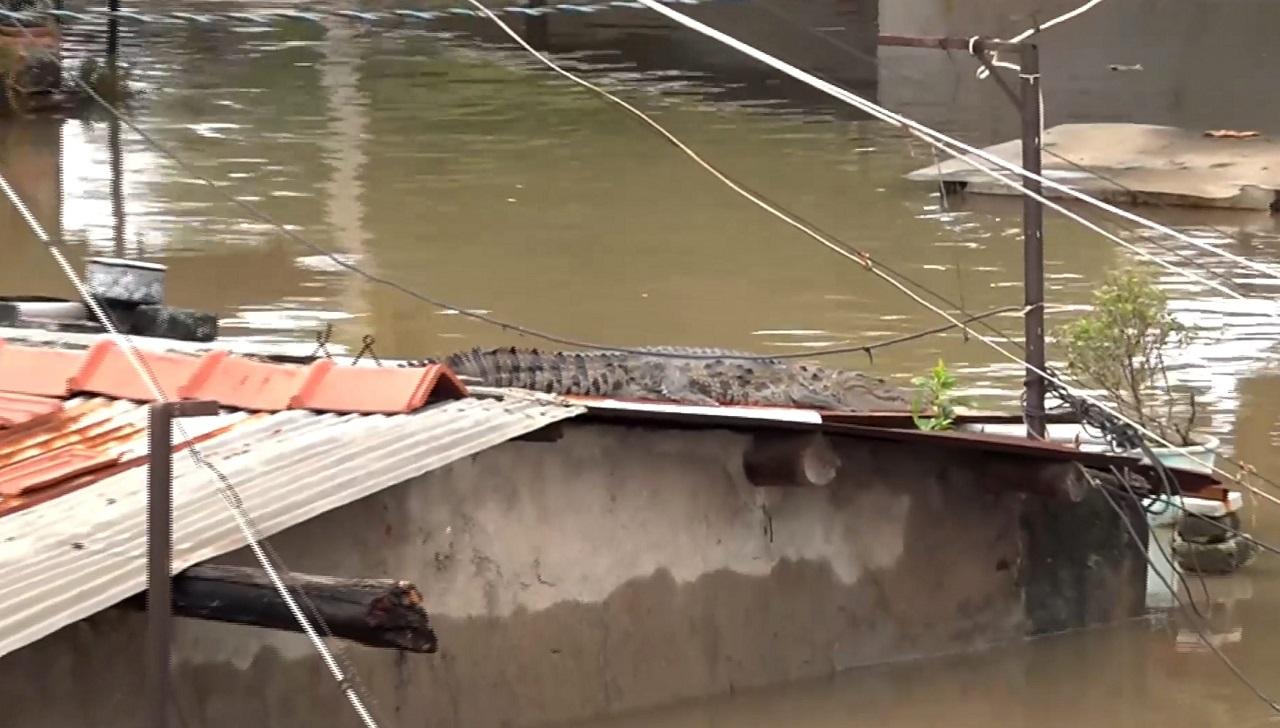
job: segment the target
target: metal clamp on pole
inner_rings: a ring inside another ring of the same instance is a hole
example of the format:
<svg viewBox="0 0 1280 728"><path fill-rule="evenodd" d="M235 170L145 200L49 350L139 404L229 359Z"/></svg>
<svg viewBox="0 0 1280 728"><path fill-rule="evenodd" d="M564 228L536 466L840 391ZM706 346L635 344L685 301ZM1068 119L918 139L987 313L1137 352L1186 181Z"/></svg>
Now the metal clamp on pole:
<svg viewBox="0 0 1280 728"><path fill-rule="evenodd" d="M218 415L219 403L210 401L182 401L169 403L154 403L149 410L147 541L147 667L146 671L149 725L155 728L169 728L169 710L172 622L172 419L177 418Z"/></svg>

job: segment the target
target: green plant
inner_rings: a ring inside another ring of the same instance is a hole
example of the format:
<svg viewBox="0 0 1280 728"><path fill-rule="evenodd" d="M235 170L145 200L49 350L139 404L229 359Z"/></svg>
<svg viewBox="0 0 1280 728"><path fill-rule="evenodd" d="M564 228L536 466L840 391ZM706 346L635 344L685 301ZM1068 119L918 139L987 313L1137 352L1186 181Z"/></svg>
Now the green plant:
<svg viewBox="0 0 1280 728"><path fill-rule="evenodd" d="M1067 371L1100 387L1128 416L1166 440L1182 446L1194 444L1190 434L1196 413L1194 396L1189 397L1189 413L1182 417L1177 416L1183 402L1170 390L1165 359L1166 350L1184 347L1188 341L1187 329L1168 312L1166 295L1143 273L1134 269L1109 274L1094 296L1092 312L1062 327L1059 338L1066 348Z"/></svg>
<svg viewBox="0 0 1280 728"><path fill-rule="evenodd" d="M964 403L952 393L958 384L956 379L940 358L936 365L930 369L927 375L914 378L911 382L918 390L912 406L912 416L915 424L920 430L935 431L949 430L953 426L956 414L955 406ZM932 412L931 416L925 417L924 412Z"/></svg>

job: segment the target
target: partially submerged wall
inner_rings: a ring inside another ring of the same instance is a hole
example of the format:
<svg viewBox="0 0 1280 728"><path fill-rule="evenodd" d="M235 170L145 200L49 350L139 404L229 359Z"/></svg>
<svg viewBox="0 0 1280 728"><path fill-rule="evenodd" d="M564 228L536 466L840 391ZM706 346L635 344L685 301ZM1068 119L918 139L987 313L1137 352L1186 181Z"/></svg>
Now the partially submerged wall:
<svg viewBox="0 0 1280 728"><path fill-rule="evenodd" d="M1142 591L1142 569L1129 585L1130 553L1103 564L1087 543L1046 564L1056 540L1072 540L1069 526L1052 538L1026 539L1024 496L980 480L982 454L860 440L836 442L843 469L827 488L755 488L746 481L740 461L751 437L728 432L651 430L573 423L557 443L512 442L296 527L272 539L290 568L304 573L411 578L425 594L442 646L438 655L409 655L345 646L378 713L397 726L539 725L831 673L860 665L974 649L1034 632L1043 595L1041 569L1118 574L1053 618L1069 625L1122 600L1116 584ZM185 725L358 725L303 636L226 625L179 621L174 682ZM11 725L137 725L140 717L142 615L110 611L75 625L0 660L0 698ZM1083 514L1114 530L1120 527L1097 510ZM243 552L227 560L249 564Z"/></svg>

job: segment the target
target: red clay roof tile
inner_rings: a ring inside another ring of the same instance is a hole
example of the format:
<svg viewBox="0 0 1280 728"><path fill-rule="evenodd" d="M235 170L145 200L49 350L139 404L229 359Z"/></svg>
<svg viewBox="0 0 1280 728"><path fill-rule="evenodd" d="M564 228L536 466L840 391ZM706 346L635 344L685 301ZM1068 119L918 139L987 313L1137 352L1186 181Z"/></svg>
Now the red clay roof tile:
<svg viewBox="0 0 1280 728"><path fill-rule="evenodd" d="M146 430L145 408L124 400L151 401L151 388L133 367L132 357L112 341L101 341L86 351L23 346L0 340L0 516L59 496L141 464L145 458L138 455ZM414 368L340 366L327 359L304 366L263 362L221 351L198 357L139 349L137 354L155 375L166 398L212 399L229 408L267 412L296 408L355 414L395 414L415 411L432 400L465 398L468 390L448 368L438 365ZM102 395L67 406L62 400L76 391ZM228 429L229 425L196 438L201 440Z"/></svg>
<svg viewBox="0 0 1280 728"><path fill-rule="evenodd" d="M0 391L42 396L65 397L69 395L68 383L71 377L80 369L85 357L84 351L22 346L0 340Z"/></svg>
<svg viewBox="0 0 1280 728"><path fill-rule="evenodd" d="M333 367L325 370L322 376L314 378L290 402L290 407L333 412L369 414L390 414L407 412L422 408L434 391L438 399L454 399L467 397L466 389L447 368L437 365L414 368Z"/></svg>
<svg viewBox="0 0 1280 728"><path fill-rule="evenodd" d="M27 422L38 417L56 412L62 409L62 401L58 399L22 394L0 392L0 429L16 426Z"/></svg>
<svg viewBox="0 0 1280 728"><path fill-rule="evenodd" d="M136 401L154 400L151 384L134 367L134 356L154 374L166 399L211 399L226 407L255 411L275 411L297 408L346 413L394 414L413 411L434 400L468 397L467 389L449 369L440 365L406 368L339 367L330 360L321 360L305 366L264 362L219 351L201 357L144 350L129 353L110 340L99 341L86 352L22 346L0 341L0 392L40 396L68 397L72 392L83 392ZM16 415L0 422L20 421Z"/></svg>
<svg viewBox="0 0 1280 728"><path fill-rule="evenodd" d="M179 389L179 396L185 399L214 400L225 406L248 410L265 411L277 411L289 409L295 396L309 387L313 381L335 366L331 360L320 360L306 367L262 362L239 357L224 357L213 366L200 369L192 379Z"/></svg>
<svg viewBox="0 0 1280 728"><path fill-rule="evenodd" d="M91 347L81 368L71 379L69 386L72 391L85 392L138 401L152 401L156 399L150 383L137 370L131 356L114 342L103 340ZM181 387L207 369L215 367L227 354L221 351L199 357L182 354L138 350L134 354L156 379L167 401L177 399Z"/></svg>

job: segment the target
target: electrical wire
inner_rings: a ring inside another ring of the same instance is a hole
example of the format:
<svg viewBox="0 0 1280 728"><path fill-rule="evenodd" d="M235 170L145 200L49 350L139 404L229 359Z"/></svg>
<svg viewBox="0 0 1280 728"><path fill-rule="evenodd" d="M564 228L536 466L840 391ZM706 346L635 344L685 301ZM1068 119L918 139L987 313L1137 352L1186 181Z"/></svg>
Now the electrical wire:
<svg viewBox="0 0 1280 728"><path fill-rule="evenodd" d="M1079 163L1049 148L1043 148L1042 152L1078 170L1115 187L1136 199L1142 195L1138 191L1099 171ZM1236 284L1234 280L1182 252L1155 239L1149 238L1145 241L1193 265L1199 267L1223 281ZM1229 240L1234 237L1231 232L1213 224L1206 223L1201 226L1214 232L1225 240ZM1165 211L1173 211L1174 207L1156 197L1147 197L1148 202Z"/></svg>
<svg viewBox="0 0 1280 728"><path fill-rule="evenodd" d="M274 18L287 18L317 21L322 19L320 15L288 11L266 13L260 17L245 13L208 14L201 16L184 13L174 14L175 18L172 22L197 21L204 23L217 18L245 22L267 22ZM606 7L641 6L631 2L601 3L597 6L571 5L549 6L537 8L509 7L498 9L502 12L538 15L555 10L586 12L602 9ZM441 12L424 12L408 10L395 11L390 16L423 20L450 15L481 15L476 11L463 8L449 8ZM1075 17L1089 9L1100 0L1094 1L1017 36L1024 39L1033 34ZM816 34L819 38L846 51L867 59L874 64L879 62L875 57L823 34ZM367 22L383 18L385 14L348 11L334 11L334 15ZM139 21L147 21L155 18L131 12L92 9L92 12L101 12L112 18L121 17ZM760 8L793 25L800 26L795 20L767 5L761 5ZM82 19L86 16L66 11L46 11L53 16ZM1210 229L1229 239L1232 235L1210 224ZM7 17L17 19L30 14L18 13L2 13ZM1001 66L1016 69L1016 65L996 62ZM1085 169L1088 173L1103 178L1099 173ZM982 68L980 75L988 69Z"/></svg>
<svg viewBox="0 0 1280 728"><path fill-rule="evenodd" d="M818 233L808 228L798 221L787 217L781 211L777 210L764 201L752 196L750 193L734 184L731 180L720 175L716 170L708 165L703 166L707 166L708 170L715 174L741 194L747 197L760 206L772 212L776 215L818 240L827 244ZM61 255L60 251L53 247L47 237L41 232L37 234L41 236L43 241L50 249L53 253L55 258L64 269L75 284L87 302L95 309L94 311L108 328L112 328L109 322L109 318L99 309L94 304L93 298L77 279L67 263L65 257ZM1206 644L1213 648L1215 652L1241 681L1252 688L1256 694L1274 710L1280 712L1280 705L1266 696L1255 686L1248 679L1232 662L1213 645L1206 640ZM951 320L954 325L963 327L964 323L953 319L947 314L939 309L924 301L897 282L885 275L881 274L882 278L894 285L914 299L938 313ZM1130 530L1131 534L1141 547L1140 540L1130 524L1124 514L1111 498L1109 494L1103 489L1097 483L1086 471L1086 475L1094 485L1100 489L1118 515L1120 516ZM309 627L295 604L289 598L289 592L279 581L278 575L273 577L273 579L282 595L290 605L296 616L305 629ZM136 350L128 339L124 337L117 331L112 330L113 335L124 339L132 349L131 358L132 362L145 377L148 374ZM834 251L842 254L860 263L869 270L876 272L867 261L865 256L851 255L849 252L837 247L831 247ZM357 706L357 712L361 712L361 717L365 719L367 725L373 725L372 718L367 716L367 714L360 710L358 702L358 696L353 695L351 696L353 704ZM154 381L154 376L152 373L151 380L147 383L152 386L155 391L157 398L163 401L163 393L159 391L158 383ZM984 337L979 336L979 338L985 341L990 345L1010 357L1029 367L1026 362L1022 362L991 342ZM313 640L322 654L325 654L323 649L322 644L312 631L308 629L308 634ZM20 204L20 200L18 200L20 210L22 210L24 218L27 219L29 224L34 222L34 218L31 217L29 211L26 211L24 206ZM489 17L497 22L502 23L496 17L481 5L473 0L469 0L474 4L480 7ZM11 200L16 199L6 180L3 185L6 195L11 195ZM692 150L690 150L673 137L670 137L671 141L685 150L693 156ZM1158 575L1164 583L1177 600L1177 596L1172 587L1162 575ZM336 665L331 665L331 669L335 672L335 676L341 684L343 680L340 672L337 671ZM597 90L612 98L619 103L634 109L620 100L604 91L597 88ZM275 573L268 564L264 563L264 568L267 568L269 574ZM99 101L109 108L113 108L98 96ZM137 133L141 130L131 126ZM1036 372L1043 376L1047 376L1042 372ZM32 230L39 230L38 225ZM556 67L548 62L554 69ZM325 661L331 663L331 659ZM639 0L643 3L645 0ZM250 544L253 545L252 539ZM1082 472L1085 469L1081 468ZM638 110L634 110L638 113ZM666 131L659 129L661 131Z"/></svg>
<svg viewBox="0 0 1280 728"><path fill-rule="evenodd" d="M608 98L631 112L692 158L709 172L750 201L796 228L834 252L861 265L921 305L948 320L952 325L970 331L963 322L929 302L890 275L867 254L823 235L818 229L781 210L778 206L753 193L715 168L670 133L630 104L563 69L535 49L477 0L468 0L501 28L520 45L554 71ZM520 331L521 329L489 317L445 304L393 282L374 276L339 258L323 248L307 240L248 203L238 199L195 171L188 164L126 118L112 105L81 82L82 88L109 111L184 170L247 211L276 228L288 237L327 256L336 263L373 281L384 283L406 294L440 307L459 311L502 327ZM1037 367L1031 365L984 336L974 333L976 337L1007 358L1026 367L1028 371L1069 389L1068 385ZM1185 454L1193 461L1211 467L1150 431L1140 426L1117 412L1118 418L1154 438L1156 442ZM590 348L579 342L538 334L555 342ZM605 350L647 355L651 352L610 347ZM731 45L745 45L708 27L706 30L726 38ZM786 65L752 48L752 55L758 54L770 59L771 64ZM1092 397L1082 395L1083 399L1103 408L1108 409ZM955 151L943 149L955 157ZM636 0L646 4L652 0ZM659 8L666 15L667 8ZM688 19L676 12L677 17Z"/></svg>
<svg viewBox="0 0 1280 728"><path fill-rule="evenodd" d="M1140 448L1150 461L1151 465L1161 480L1164 492L1170 499L1183 497L1181 487L1176 478L1171 476L1166 465L1158 459L1144 441ZM1206 580L1199 566L1198 556L1193 553L1192 559L1199 582L1206 601L1211 599ZM1132 483L1113 465L1112 470L1117 480L1125 486L1136 503L1141 504L1141 500L1133 489ZM1174 561L1158 539L1153 539L1165 562L1173 565ZM1183 570L1176 570L1178 579L1188 594L1192 593ZM1192 598L1192 603L1197 615L1203 616Z"/></svg>
<svg viewBox="0 0 1280 728"><path fill-rule="evenodd" d="M690 28L721 42L789 75L837 97L855 99L858 104L868 105L877 110L877 114L889 121L900 118L899 126L907 125L908 129L928 128L861 99L852 94L781 61L755 48L679 13L657 4L652 0L635 0L641 4ZM1177 446L1113 408L1086 394L1075 393L1081 400L1110 413L1160 445L1181 454L1189 460L1238 483L1240 481L1216 466L1197 457L1184 447ZM1027 371L1070 391L1071 387L1060 378L1049 373L1043 368L1032 365L981 334L972 331L974 336L1006 358L1025 367ZM890 282L918 303L955 324L960 325L953 316L924 300L895 281ZM970 164L975 161L960 156L943 143L921 137L921 139ZM537 55L546 64L554 66L552 62L530 48L508 27L507 32L516 37L517 41ZM1280 499L1259 490L1250 484L1245 484L1251 490L1280 505ZM556 68L558 72L571 78L576 78L562 69ZM958 146L977 152L972 147L956 142ZM501 25L506 25L490 13L489 17ZM467 0L479 7L485 7L475 0ZM845 252L846 256L861 261L862 259ZM939 132L928 130L934 134L946 137ZM863 263L869 270L876 271ZM829 241L823 242L830 247ZM584 82L590 88L596 88Z"/></svg>
<svg viewBox="0 0 1280 728"><path fill-rule="evenodd" d="M1194 518L1201 522L1209 524L1231 537L1238 538L1251 543L1262 550L1275 555L1280 555L1280 548L1224 523L1217 519L1200 515L1184 504L1180 504L1171 498L1167 500L1168 507L1180 512L1187 518ZM1130 484L1124 492L1102 483L1103 487L1107 487L1117 494L1141 499L1142 496L1134 491ZM1150 498L1154 494L1148 493L1145 497Z"/></svg>
<svg viewBox="0 0 1280 728"><path fill-rule="evenodd" d="M582 349L632 354L654 358L693 359L718 359L722 355L675 354L630 347L601 344L560 335L507 321L442 300L410 288L398 282L369 272L299 234L249 202L228 192L210 178L202 174L149 133L142 129L88 85L73 74L72 79L88 95L122 123L180 168L186 175L202 183L251 216L269 225L280 234L326 258L335 264L372 282L389 287L405 295L443 310L505 330L556 344ZM616 97L612 97L616 102L625 106L726 183L768 209L770 204L699 157L676 138L638 110ZM763 360L776 359L798 359L863 351L868 351L868 346L860 345L794 354L780 354L738 358ZM786 214L784 218L817 239L823 238L797 216ZM961 322L953 322L950 326L929 330L934 333L966 325ZM975 321L1005 311L999 310L971 318ZM898 341L872 343L871 348L882 348ZM918 339L922 334L902 337L903 342ZM582 83L588 83L556 67L555 69ZM519 37L494 16L489 14L515 37ZM598 87L590 86L593 90L612 96ZM527 45L545 63L551 63ZM880 264L869 256L863 256L872 263Z"/></svg>
<svg viewBox="0 0 1280 728"><path fill-rule="evenodd" d="M909 132L936 150L940 150L986 174L1002 184L1016 190L1085 227L1110 240L1114 243L1165 268L1175 274L1209 287L1237 300L1248 300L1245 296L1221 284L1180 268L1147 252L1058 203L1014 180L1009 179L990 167L974 159L966 157L946 144L927 137L909 128ZM1035 175L1028 175L1032 178L1039 178ZM495 22L501 22L494 16Z"/></svg>
<svg viewBox="0 0 1280 728"><path fill-rule="evenodd" d="M765 2L754 6L770 15L839 49L876 67L913 81L921 81L922 77L897 68L884 66L878 57L859 48L835 39L801 23L794 18ZM1042 152L1063 162L1078 170L1114 186L1135 198L1140 195L1137 191L1098 171L1076 162L1048 148L1043 148ZM1221 281L1238 285L1233 279L1177 250L1149 237L1147 242L1166 252L1176 256L1195 267L1201 268ZM1232 233L1216 225L1203 225L1226 240L1234 238ZM1173 210L1172 206L1155 197L1149 201L1161 210ZM946 49L948 58L953 58L950 49ZM1004 83L1001 78L995 75L994 80ZM1013 92L1006 87L1006 91L1012 96Z"/></svg>
<svg viewBox="0 0 1280 728"><path fill-rule="evenodd" d="M1084 4L1045 23L1037 25L1009 39L1009 43L1020 43L1031 37L1059 24L1070 20L1081 15L1104 1L1102 0L1090 0ZM1020 66L998 60L998 54L992 53L991 66L1001 67L1021 72ZM990 70L986 68L980 68L977 72L978 79L986 79L990 74Z"/></svg>
<svg viewBox="0 0 1280 728"><path fill-rule="evenodd" d="M798 353L784 353L769 355L732 354L734 360L754 361L799 360L811 358L854 353L865 353L869 358L873 358L873 351L913 341L958 328L964 329L968 326L1004 314L1025 311L1025 306L1004 306L981 313L971 315L957 308L965 318L956 323L949 323L935 327L866 344L847 345L816 349ZM726 358L722 355L676 354L644 350L647 355L658 353L671 358L712 360Z"/></svg>
<svg viewBox="0 0 1280 728"><path fill-rule="evenodd" d="M263 548L259 529L245 510L239 495L222 473L200 454L179 420L174 420L182 441L195 462L209 469L223 484L217 490L229 507L239 528L255 558L306 636L310 640L366 727L377 728L378 724L370 713L346 674L338 665L328 647L320 638ZM0 189L18 211L30 229L51 254L57 265L67 277L81 298L125 354L131 365L143 380L155 401L169 402L158 379L130 337L117 329L112 318L103 310L98 292L78 276L63 253L53 243L45 230L4 176L0 173Z"/></svg>
<svg viewBox="0 0 1280 728"><path fill-rule="evenodd" d="M855 248L849 249L824 236L812 225L798 222L796 218L780 211L778 206L764 201L721 173L663 128L626 102L565 70L535 49L477 0L468 0L536 58L556 72L602 95L638 116L715 176L758 206L792 225L830 249L860 264L869 271L885 280L918 303L958 326L964 326L950 314L925 300L902 284L871 265L869 257ZM788 75L799 78L808 75L754 48L666 8L658 6L659 13L680 19L681 23L706 34L754 57L767 60L768 65L786 68ZM1188 459L1230 479L1231 475L1168 441L1154 432L1091 396L1077 393L1077 397L1116 416L1120 421L1134 428L1162 446L1183 454ZM974 332L974 336L1007 358L1025 367L1029 371L1070 391L1071 387L1061 379L1011 353L987 337ZM957 153L930 139L924 140L957 157ZM653 0L636 0L648 7L654 6ZM1279 504L1280 499L1266 494ZM831 85L814 78L818 84Z"/></svg>
<svg viewBox="0 0 1280 728"><path fill-rule="evenodd" d="M1091 485L1101 493L1129 533L1136 548L1140 549L1152 571L1165 587L1183 612L1193 624L1202 641L1209 647L1235 677L1273 711L1280 713L1280 703L1270 697L1215 645L1207 638L1204 621L1197 612L1194 617L1173 586L1159 570L1147 551L1147 545L1142 540L1125 512L1113 498L1106 488L1101 485L1087 469L1077 463L1077 467Z"/></svg>
<svg viewBox="0 0 1280 728"><path fill-rule="evenodd" d="M918 303L949 321L954 326L970 331L963 322L929 302L883 271L892 270L875 261L867 254L822 234L818 228L782 211L780 207L753 193L718 170L633 106L563 69L534 49L477 0L468 0L498 25L519 44L556 72L607 97L635 114L722 181L754 203L805 233L831 250L861 265ZM288 237L328 257L341 266L373 281L387 285L438 307L457 311L492 324L556 342L575 346L649 355L653 352L615 347L601 347L545 334L504 322L441 302L366 272L302 237L250 204L231 195L210 180L197 173L188 164L126 118L112 105L86 85L80 84L86 92L145 140L172 160L184 170L253 215L273 226ZM1070 389L1064 381L1026 362L981 334L973 334L980 340L1014 362L1023 365L1030 372ZM700 24L695 24L732 46L750 49L749 55L766 58L769 65L779 65L790 70L788 75L805 74L753 48ZM1229 474L1197 458L1115 411L1118 417L1164 446L1184 454L1191 460L1231 478ZM1109 411L1113 411L1092 397L1081 395L1084 400ZM684 16L659 6L659 11L695 23ZM956 157L955 152L935 141L925 140ZM636 0L648 6L653 0ZM1260 493L1278 503L1280 499ZM815 78L816 83L831 86ZM1013 341L1001 333L1006 340Z"/></svg>
<svg viewBox="0 0 1280 728"><path fill-rule="evenodd" d="M877 68L912 81L921 81L925 77L894 67L886 67L877 56L852 45L844 43L801 23L788 14L777 9L768 3L761 3L754 7L799 30L809 34ZM1094 169L1081 164L1046 147L1042 152L1102 181L1108 183L1136 198L1140 193L1118 181ZM1157 241L1148 240L1153 244L1168 252L1179 256L1194 265L1201 266L1199 262L1180 253L1174 249L1162 246ZM1234 234L1222 228L1211 224L1202 225L1225 239L1231 239ZM1148 201L1157 207L1167 211L1175 208L1157 198L1152 198ZM1206 266L1202 266L1208 271L1229 282L1235 282ZM950 48L945 48L948 58L953 59ZM1007 92L1013 98L1013 92L1005 86ZM994 80L1001 81L1000 77L994 76ZM1052 26L1041 26L1041 30Z"/></svg>
<svg viewBox="0 0 1280 728"><path fill-rule="evenodd" d="M728 46L810 86L884 121L910 132L929 143L942 144L945 152L967 163L973 163L971 157L960 154L957 150L984 160L1023 178L1034 180L1093 206L1137 223L1147 228L1167 235L1265 274L1270 278L1280 280L1280 270L1216 248L1174 229L1097 199L1045 176L1037 174L888 109L798 68L654 0L633 0L638 3L688 28ZM1020 189L1015 183L999 174L992 174L993 178L1009 187ZM1026 77L1039 81L1039 74Z"/></svg>

